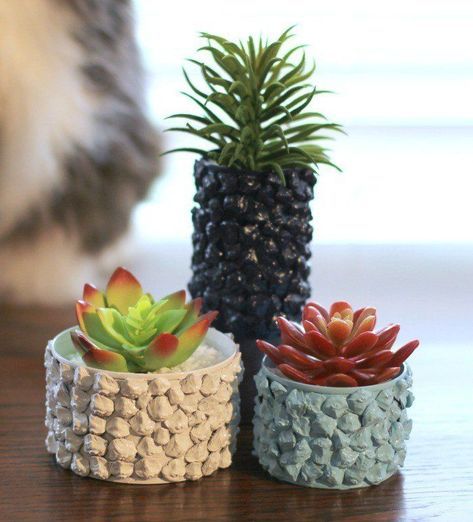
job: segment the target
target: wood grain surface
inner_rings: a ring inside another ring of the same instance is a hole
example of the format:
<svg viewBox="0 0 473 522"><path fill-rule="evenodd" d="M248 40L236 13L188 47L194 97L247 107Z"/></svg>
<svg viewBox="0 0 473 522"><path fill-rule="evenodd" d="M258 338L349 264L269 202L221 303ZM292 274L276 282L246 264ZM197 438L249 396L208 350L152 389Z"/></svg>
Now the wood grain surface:
<svg viewBox="0 0 473 522"><path fill-rule="evenodd" d="M43 352L47 340L74 321L71 310L0 308L0 521L122 521L207 521L211 520L266 521L276 520L301 521L306 520L363 522L368 521L420 520L473 521L473 387L472 382L473 346L423 346L412 362L416 402L410 413L415 420L404 471L377 487L343 492L309 489L277 482L264 473L251 453L251 430L249 426L242 427L238 449L233 466L198 482L152 486L130 486L80 478L56 465L44 449L44 372L42 364Z"/></svg>

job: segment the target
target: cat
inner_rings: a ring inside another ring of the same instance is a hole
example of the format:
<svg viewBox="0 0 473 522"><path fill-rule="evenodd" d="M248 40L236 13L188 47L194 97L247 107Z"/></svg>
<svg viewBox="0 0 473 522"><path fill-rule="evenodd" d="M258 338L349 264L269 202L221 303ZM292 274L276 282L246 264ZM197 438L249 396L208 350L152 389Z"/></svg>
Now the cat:
<svg viewBox="0 0 473 522"><path fill-rule="evenodd" d="M101 267L120 263L119 246L125 242L132 209L146 194L159 169L157 133L145 113L143 73L134 30L132 3L127 0L0 0L0 300L18 303L62 303L76 296L84 282L98 280Z"/></svg>

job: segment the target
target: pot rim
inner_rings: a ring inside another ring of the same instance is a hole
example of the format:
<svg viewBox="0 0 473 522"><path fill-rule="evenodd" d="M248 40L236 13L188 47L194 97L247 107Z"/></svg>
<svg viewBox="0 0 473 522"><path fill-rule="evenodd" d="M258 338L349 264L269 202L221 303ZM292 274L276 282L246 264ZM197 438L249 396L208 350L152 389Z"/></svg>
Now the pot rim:
<svg viewBox="0 0 473 522"><path fill-rule="evenodd" d="M349 395L359 390L379 391L391 387L398 381L404 378L408 371L408 365L403 363L401 371L397 376L392 379L382 383L370 385L351 387L333 387L307 384L298 382L276 373L274 363L265 355L262 361L261 368L265 376L282 384L287 388L296 388L304 391L329 395Z"/></svg>
<svg viewBox="0 0 473 522"><path fill-rule="evenodd" d="M69 360L58 352L55 347L59 339L67 335L73 330L78 328L78 326L73 326L62 331L53 338L48 344L54 357L61 362L75 368L84 368L93 373L99 373L108 375L111 377L121 379L142 379L148 381L161 377L170 380L179 380L191 374L212 373L220 370L230 365L240 353L239 344L235 343L230 336L210 327L204 339L209 344L221 350L219 346L226 344L231 347L231 353L223 360L210 366L182 372L145 373L129 372L118 372L90 367L90 366L78 364L77 362Z"/></svg>

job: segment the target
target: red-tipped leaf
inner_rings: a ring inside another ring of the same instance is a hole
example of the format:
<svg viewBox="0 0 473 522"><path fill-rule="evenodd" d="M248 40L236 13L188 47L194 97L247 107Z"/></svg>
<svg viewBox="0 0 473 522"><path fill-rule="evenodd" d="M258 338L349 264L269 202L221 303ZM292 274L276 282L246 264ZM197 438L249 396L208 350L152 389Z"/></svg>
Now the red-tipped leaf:
<svg viewBox="0 0 473 522"><path fill-rule="evenodd" d="M199 321L204 321L208 322L208 326L210 326L213 321L215 320L219 313L218 311L210 311L200 316Z"/></svg>
<svg viewBox="0 0 473 522"><path fill-rule="evenodd" d="M303 320L302 323L303 328L305 332L312 331L316 331L318 330L314 323L308 320Z"/></svg>
<svg viewBox="0 0 473 522"><path fill-rule="evenodd" d="M331 317L336 313L341 313L347 309L352 309L351 305L347 302L343 301L337 301L339 302L335 302L331 305L329 313L330 317Z"/></svg>
<svg viewBox="0 0 473 522"><path fill-rule="evenodd" d="M376 308L372 307L365 307L360 309L355 312L353 317L354 325L354 330L356 330L363 321L365 319L370 316L372 316L376 317Z"/></svg>
<svg viewBox="0 0 473 522"><path fill-rule="evenodd" d="M97 309L92 305L81 300L76 302L76 316L81 330L91 338L103 344L112 348L120 348L121 344L113 337L108 333L101 321L97 313Z"/></svg>
<svg viewBox="0 0 473 522"><path fill-rule="evenodd" d="M329 314L327 310L323 306L316 302L312 301L311 301L305 305L309 307L313 307L319 311L325 320L325 321L329 321Z"/></svg>
<svg viewBox="0 0 473 522"><path fill-rule="evenodd" d="M378 335L378 341L375 347L383 346L393 339L395 340L400 330L400 325L396 324L392 324L387 326L375 333Z"/></svg>
<svg viewBox="0 0 473 522"><path fill-rule="evenodd" d="M175 335L168 333L162 333L155 338L146 348L143 352L143 359L148 369L153 370L168 366L170 360L176 356L179 344L179 340Z"/></svg>
<svg viewBox="0 0 473 522"><path fill-rule="evenodd" d="M342 348L341 354L345 357L353 357L370 351L376 344L378 340L378 336L373 332L363 332L352 340Z"/></svg>
<svg viewBox="0 0 473 522"><path fill-rule="evenodd" d="M383 344L378 343L374 346L370 352L371 353L378 352L383 350L387 350L391 349L394 344L395 344L397 335L396 337L396 335L389 339Z"/></svg>
<svg viewBox="0 0 473 522"><path fill-rule="evenodd" d="M131 272L122 267L118 267L111 276L106 289L105 293L108 305L116 308L121 314L126 315L130 307L135 306L137 302L143 294L143 291L140 283Z"/></svg>
<svg viewBox="0 0 473 522"><path fill-rule="evenodd" d="M363 312L365 309L366 308L361 308L355 311L354 310L353 317L353 321L355 325L360 316Z"/></svg>
<svg viewBox="0 0 473 522"><path fill-rule="evenodd" d="M167 366L171 367L181 363L189 357L196 350L203 340L212 322L218 314L218 312L214 311L201 316L198 321L177 336L179 340L178 350L176 352L167 362Z"/></svg>
<svg viewBox="0 0 473 522"><path fill-rule="evenodd" d="M308 323L314 325L323 335L328 336L327 323L321 313L314 307L310 306L305 306L303 313L303 325ZM303 328L306 330L307 332L307 328Z"/></svg>
<svg viewBox="0 0 473 522"><path fill-rule="evenodd" d="M341 319L332 319L328 325L327 324L327 329L330 337L335 344L340 345L344 343L349 337L351 333L352 329L352 324L345 321Z"/></svg>
<svg viewBox="0 0 473 522"><path fill-rule="evenodd" d="M415 350L419 345L419 340L413 340L397 350L394 354L392 358L389 362L389 366L394 367L400 367L404 362Z"/></svg>
<svg viewBox="0 0 473 522"><path fill-rule="evenodd" d="M352 377L346 374L342 373L338 373L329 376L325 378L325 386L346 387L353 387L358 386L357 381Z"/></svg>
<svg viewBox="0 0 473 522"><path fill-rule="evenodd" d="M263 340L256 340L256 344L257 348L265 354L278 366L285 362L279 353L279 350L273 345Z"/></svg>
<svg viewBox="0 0 473 522"><path fill-rule="evenodd" d="M307 353L307 348L305 344L305 338L303 332L293 323L289 321L283 317L278 317L277 321L280 331L283 344L288 344L296 347Z"/></svg>
<svg viewBox="0 0 473 522"><path fill-rule="evenodd" d="M186 315L179 325L178 334L186 329L196 322L199 318L199 314L202 307L202 298L197 298L188 302L184 307L187 311Z"/></svg>
<svg viewBox="0 0 473 522"><path fill-rule="evenodd" d="M168 295L162 299L167 301L160 310L162 312L168 310L173 310L183 308L185 304L186 296L186 290L180 290Z"/></svg>
<svg viewBox="0 0 473 522"><path fill-rule="evenodd" d="M358 383L358 385L363 386L372 384L376 373L373 369L356 369L351 370L348 374L355 379Z"/></svg>
<svg viewBox="0 0 473 522"><path fill-rule="evenodd" d="M121 372L127 372L128 370L126 359L121 355L114 352L101 349L96 346L83 334L77 331L73 331L71 334L71 338L75 346L79 348L83 353L82 358L87 365L91 367L110 371Z"/></svg>
<svg viewBox="0 0 473 522"><path fill-rule="evenodd" d="M392 352L388 350L383 350L367 357L359 361L357 361L356 366L358 368L371 368L369 367L377 368L381 368L388 364L391 360L393 356Z"/></svg>
<svg viewBox="0 0 473 522"><path fill-rule="evenodd" d="M318 358L323 360L337 355L337 350L330 341L317 331L309 331L304 334L305 345L308 346L310 354Z"/></svg>
<svg viewBox="0 0 473 522"><path fill-rule="evenodd" d="M369 315L362 320L353 327L352 334L352 338L353 338L359 335L364 332L371 331L373 330L376 324L376 316L374 315Z"/></svg>
<svg viewBox="0 0 473 522"><path fill-rule="evenodd" d="M388 367L390 368L386 368L381 371L375 376L373 380L373 384L385 382L392 379L397 376L400 372L400 367Z"/></svg>
<svg viewBox="0 0 473 522"><path fill-rule="evenodd" d="M76 313L76 317L79 325L82 331L88 333L86 328L85 319L85 314L91 314L96 312L96 308L91 304L82 300L77 300L75 309Z"/></svg>
<svg viewBox="0 0 473 522"><path fill-rule="evenodd" d="M305 370L316 370L322 367L322 362L312 357L301 352L295 348L291 346L282 344L277 347L279 353L286 363L290 364L298 369Z"/></svg>
<svg viewBox="0 0 473 522"><path fill-rule="evenodd" d="M105 298L102 292L98 290L95 286L88 283L85 283L83 290L83 300L86 302L91 304L97 308L106 306Z"/></svg>
<svg viewBox="0 0 473 522"><path fill-rule="evenodd" d="M287 364L280 364L278 367L281 372L287 377L298 382L308 384L312 384L310 377L305 373Z"/></svg>
<svg viewBox="0 0 473 522"><path fill-rule="evenodd" d="M328 373L347 373L355 367L355 361L341 357L336 356L326 360L322 363L324 368L326 369Z"/></svg>

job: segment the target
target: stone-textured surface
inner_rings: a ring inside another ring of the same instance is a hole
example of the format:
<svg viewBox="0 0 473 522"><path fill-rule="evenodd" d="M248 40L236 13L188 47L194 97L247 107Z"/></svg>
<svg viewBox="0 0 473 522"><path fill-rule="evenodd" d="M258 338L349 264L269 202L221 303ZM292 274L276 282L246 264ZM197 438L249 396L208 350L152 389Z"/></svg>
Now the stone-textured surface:
<svg viewBox="0 0 473 522"><path fill-rule="evenodd" d="M81 476L115 481L153 483L195 480L229 466L236 446L239 418L239 404L238 385L242 372L239 352L217 368L197 371L184 376L138 375L116 378L107 372L81 367L76 368L59 360L54 354L50 342L45 353L46 381L46 426L48 430L46 445L48 452L55 454L58 464Z"/></svg>
<svg viewBox="0 0 473 522"><path fill-rule="evenodd" d="M316 178L311 170L300 168L286 170L286 187L275 173L255 173L221 167L204 160L196 161L194 172L197 191L194 200L198 205L192 211L194 230L193 237L192 278L189 284L189 290L193 296L203 296L205 310L216 309L221 311L214 324L220 330L233 332L237 338L266 336L274 326L274 317L283 313L292 319L299 319L302 305L310 295L309 276L310 243L312 234L310 203Z"/></svg>
<svg viewBox="0 0 473 522"><path fill-rule="evenodd" d="M411 372L408 366L403 375L387 384L382 390L375 386L353 389L341 388L339 393L326 394L314 387L314 391L303 390L295 383L285 385L272 378L272 373L263 367L255 378L258 392L255 409L254 426L254 449L261 465L277 479L312 487L342 489L362 487L380 483L395 473L403 464L406 453L405 442L409 437L413 422L408 419L406 409L413 403L413 396L409 389L412 384Z"/></svg>

